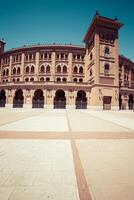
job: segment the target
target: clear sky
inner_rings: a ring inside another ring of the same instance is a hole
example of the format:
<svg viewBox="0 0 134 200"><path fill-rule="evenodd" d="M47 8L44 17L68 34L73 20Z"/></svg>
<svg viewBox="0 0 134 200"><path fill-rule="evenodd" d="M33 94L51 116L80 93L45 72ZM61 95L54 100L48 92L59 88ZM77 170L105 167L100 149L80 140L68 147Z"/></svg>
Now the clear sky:
<svg viewBox="0 0 134 200"><path fill-rule="evenodd" d="M6 49L13 48L21 46L25 44L34 44L43 43L47 44L51 43L74 44L82 44L82 40L87 29L97 9L100 13L100 14L107 17L114 18L116 15L120 21L124 23L124 27L120 30L119 37L119 53L126 56L134 61L134 0L69 0L0 0L0 38L4 38L7 43L6 45Z"/></svg>

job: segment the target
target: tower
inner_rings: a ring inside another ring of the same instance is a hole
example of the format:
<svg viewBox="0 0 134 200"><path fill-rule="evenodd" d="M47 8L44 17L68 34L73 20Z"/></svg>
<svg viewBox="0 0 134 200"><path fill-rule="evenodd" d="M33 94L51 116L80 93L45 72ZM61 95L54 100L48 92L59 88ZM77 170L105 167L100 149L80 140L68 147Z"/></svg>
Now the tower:
<svg viewBox="0 0 134 200"><path fill-rule="evenodd" d="M118 106L119 81L119 77L118 73L119 67L118 40L118 30L122 27L122 23L118 22L117 18L113 19L107 18L102 16L101 17L97 11L92 21L90 26L87 31L83 41L85 43L86 49L86 66L85 66L87 70L87 80L91 86L91 95L90 104L93 106L102 106L103 104L104 109L110 109L112 105L113 106Z"/></svg>
<svg viewBox="0 0 134 200"><path fill-rule="evenodd" d="M0 41L0 55L4 52L4 48L6 43L5 43L3 39L1 40Z"/></svg>

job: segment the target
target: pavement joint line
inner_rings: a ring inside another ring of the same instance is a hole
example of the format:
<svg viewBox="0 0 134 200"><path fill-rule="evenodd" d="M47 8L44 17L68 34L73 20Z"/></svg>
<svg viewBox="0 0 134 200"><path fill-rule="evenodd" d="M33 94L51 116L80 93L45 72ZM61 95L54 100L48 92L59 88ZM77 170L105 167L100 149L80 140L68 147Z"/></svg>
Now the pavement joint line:
<svg viewBox="0 0 134 200"><path fill-rule="evenodd" d="M88 185L85 177L84 172L81 161L79 155L78 150L77 148L74 140L71 140L72 153L74 162L75 171L77 182L77 184L79 195L80 200L92 200Z"/></svg>
<svg viewBox="0 0 134 200"><path fill-rule="evenodd" d="M134 131L132 128L129 128L119 124L115 122L110 121L97 116L92 115L94 114L89 113L85 113L85 114L90 115L94 118L97 118L102 120L106 122L112 123L116 125L126 129L126 130L133 131Z"/></svg>
<svg viewBox="0 0 134 200"><path fill-rule="evenodd" d="M95 139L99 140L104 139L110 140L111 139L134 139L134 132L109 132L111 133L105 132L100 133L96 132L79 132L81 133L75 132L60 132L62 133L54 132L26 132L8 131L0 131L0 139L43 139L45 140L50 139L55 140L60 139L65 140L78 139L76 140L89 139Z"/></svg>
<svg viewBox="0 0 134 200"><path fill-rule="evenodd" d="M70 123L67 111L65 109L65 113L68 125L69 131L70 132L72 132L71 124Z"/></svg>

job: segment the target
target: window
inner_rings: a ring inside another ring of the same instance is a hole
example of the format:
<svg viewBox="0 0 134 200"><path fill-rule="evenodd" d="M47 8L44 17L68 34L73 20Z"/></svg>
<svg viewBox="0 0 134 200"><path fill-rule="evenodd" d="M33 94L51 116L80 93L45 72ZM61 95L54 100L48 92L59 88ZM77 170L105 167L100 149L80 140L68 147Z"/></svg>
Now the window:
<svg viewBox="0 0 134 200"><path fill-rule="evenodd" d="M20 74L20 67L18 67L17 72L17 74Z"/></svg>
<svg viewBox="0 0 134 200"><path fill-rule="evenodd" d="M34 73L34 66L32 65L31 69L31 73Z"/></svg>
<svg viewBox="0 0 134 200"><path fill-rule="evenodd" d="M49 73L50 71L50 66L48 64L46 67L46 73Z"/></svg>
<svg viewBox="0 0 134 200"><path fill-rule="evenodd" d="M45 70L44 64L43 66L42 64L40 72L41 70L42 74Z"/></svg>
<svg viewBox="0 0 134 200"><path fill-rule="evenodd" d="M12 79L13 82L15 82L15 79Z"/></svg>
<svg viewBox="0 0 134 200"><path fill-rule="evenodd" d="M57 54L57 59L59 59L59 54Z"/></svg>
<svg viewBox="0 0 134 200"><path fill-rule="evenodd" d="M41 77L40 80L42 83L44 81L44 77Z"/></svg>
<svg viewBox="0 0 134 200"><path fill-rule="evenodd" d="M6 79L6 84L8 81L8 79Z"/></svg>
<svg viewBox="0 0 134 200"><path fill-rule="evenodd" d="M25 81L28 82L29 80L29 78L26 78Z"/></svg>
<svg viewBox="0 0 134 200"><path fill-rule="evenodd" d="M110 54L110 51L109 47L105 47L104 50L104 56L106 56Z"/></svg>
<svg viewBox="0 0 134 200"><path fill-rule="evenodd" d="M80 60L80 55L77 55L77 59Z"/></svg>
<svg viewBox="0 0 134 200"><path fill-rule="evenodd" d="M60 74L61 70L61 66L59 64L57 67L57 72L59 72Z"/></svg>
<svg viewBox="0 0 134 200"><path fill-rule="evenodd" d="M5 68L3 71L3 76L5 76Z"/></svg>
<svg viewBox="0 0 134 200"><path fill-rule="evenodd" d="M34 78L31 78L30 81L33 82L34 80Z"/></svg>
<svg viewBox="0 0 134 200"><path fill-rule="evenodd" d="M68 59L68 55L66 53L65 55L65 59Z"/></svg>
<svg viewBox="0 0 134 200"><path fill-rule="evenodd" d="M78 69L76 65L74 68L74 73L77 73L78 71Z"/></svg>
<svg viewBox="0 0 134 200"><path fill-rule="evenodd" d="M47 59L47 53L45 53L45 59Z"/></svg>
<svg viewBox="0 0 134 200"><path fill-rule="evenodd" d="M64 83L65 82L68 80L65 78L62 79Z"/></svg>
<svg viewBox="0 0 134 200"><path fill-rule="evenodd" d="M29 73L29 66L27 66L26 69L26 73Z"/></svg>
<svg viewBox="0 0 134 200"><path fill-rule="evenodd" d="M77 82L77 78L75 78L74 77L73 82Z"/></svg>
<svg viewBox="0 0 134 200"><path fill-rule="evenodd" d="M107 75L109 74L109 64L105 64L104 67L104 74Z"/></svg>
<svg viewBox="0 0 134 200"><path fill-rule="evenodd" d="M84 73L83 72L83 68L84 67L80 66L79 71L80 74Z"/></svg>
<svg viewBox="0 0 134 200"><path fill-rule="evenodd" d="M57 79L57 82L60 82L61 80L61 78L59 76Z"/></svg>
<svg viewBox="0 0 134 200"><path fill-rule="evenodd" d="M13 68L13 74L16 74L16 68Z"/></svg>
<svg viewBox="0 0 134 200"><path fill-rule="evenodd" d="M63 73L67 73L67 66L65 64L63 67Z"/></svg>
<svg viewBox="0 0 134 200"><path fill-rule="evenodd" d="M6 70L6 74L8 77L9 71L9 69Z"/></svg>
<svg viewBox="0 0 134 200"><path fill-rule="evenodd" d="M64 54L61 54L61 59L65 58L64 57Z"/></svg>
<svg viewBox="0 0 134 200"><path fill-rule="evenodd" d="M80 77L79 82L83 82L83 79L81 78Z"/></svg>
<svg viewBox="0 0 134 200"><path fill-rule="evenodd" d="M21 79L17 78L17 82L21 81L19 80Z"/></svg>
<svg viewBox="0 0 134 200"><path fill-rule="evenodd" d="M48 78L47 76L46 81L49 82L50 80L49 76Z"/></svg>

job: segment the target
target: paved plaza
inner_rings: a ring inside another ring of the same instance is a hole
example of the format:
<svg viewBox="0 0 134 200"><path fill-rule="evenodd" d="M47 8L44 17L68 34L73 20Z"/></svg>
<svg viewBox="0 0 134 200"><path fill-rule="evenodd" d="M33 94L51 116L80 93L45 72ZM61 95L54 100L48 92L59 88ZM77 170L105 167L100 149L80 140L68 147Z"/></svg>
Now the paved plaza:
<svg viewBox="0 0 134 200"><path fill-rule="evenodd" d="M13 109L1 108L0 111L0 200L134 200L134 111L104 111L82 110L75 110L71 109L65 110L39 109Z"/></svg>

